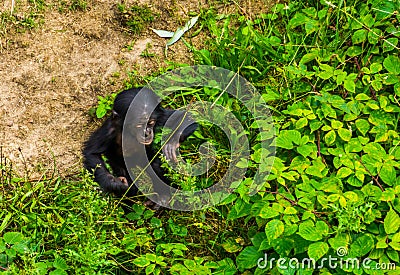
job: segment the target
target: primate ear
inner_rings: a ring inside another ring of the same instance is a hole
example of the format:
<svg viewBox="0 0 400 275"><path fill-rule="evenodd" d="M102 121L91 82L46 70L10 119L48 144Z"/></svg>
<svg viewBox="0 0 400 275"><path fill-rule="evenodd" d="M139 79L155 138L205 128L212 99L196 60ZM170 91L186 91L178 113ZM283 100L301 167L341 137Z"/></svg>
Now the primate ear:
<svg viewBox="0 0 400 275"><path fill-rule="evenodd" d="M113 119L117 119L121 117L120 116L115 110L112 110L112 117Z"/></svg>

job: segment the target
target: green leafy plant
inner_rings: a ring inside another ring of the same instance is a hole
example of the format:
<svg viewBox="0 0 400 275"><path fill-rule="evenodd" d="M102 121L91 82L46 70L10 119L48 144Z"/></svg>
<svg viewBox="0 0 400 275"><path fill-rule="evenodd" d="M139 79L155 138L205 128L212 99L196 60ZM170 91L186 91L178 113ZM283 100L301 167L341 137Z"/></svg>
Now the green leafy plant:
<svg viewBox="0 0 400 275"><path fill-rule="evenodd" d="M111 274L355 274L398 274L400 243L400 145L399 128L400 108L399 29L399 1L372 0L324 1L292 1L274 6L269 12L251 18L245 13L218 14L210 8L202 12L199 22L210 37L199 50L190 44L198 63L225 67L244 76L256 86L271 109L277 131L275 159L261 159L260 133L255 131L254 120L246 109L228 95L212 88L190 89L174 94L166 104L175 110L187 102L187 97L219 103L229 109L242 124L251 143L250 159L237 164L248 168L245 178L231 184L235 191L221 205L192 213L179 212L165 209L159 213L146 209L141 198L132 198L126 207L132 213L124 214L119 207L122 201L100 193L91 176L86 173L67 179L58 177L29 181L14 174L11 164L0 158L0 270L13 274L22 272L44 274L88 273ZM182 156L189 161L197 162L198 156L192 153L204 141L212 139L217 156L228 157L230 148L221 132L206 123L181 148ZM166 168L175 184L186 190L200 189L218 180L224 173L222 162L213 172L213 181L204 182L202 176L186 177ZM252 196L247 192L254 179L254 174L259 166L272 169L259 193ZM162 68L153 76L142 76L134 70L128 77L126 88L145 82L168 68ZM112 97L99 98L99 118L111 110ZM317 265L289 266L290 263L313 259ZM343 265L331 266L326 264L328 257L338 259ZM345 265L355 259L365 264L359 266Z"/></svg>
<svg viewBox="0 0 400 275"><path fill-rule="evenodd" d="M131 32L135 34L139 34L143 30L146 25L154 20L155 15L148 6L142 5L136 5L128 6L124 4L117 4L118 11L118 15L123 26L126 26Z"/></svg>
<svg viewBox="0 0 400 275"><path fill-rule="evenodd" d="M399 261L398 249L392 240L397 238L398 228L392 221L396 220L399 212L398 186L400 182L399 136L398 132L400 105L398 99L399 67L398 27L392 24L398 21L399 2L381 1L329 1L277 4L270 14L261 15L259 19L251 21L243 17L221 17L220 21L206 21L208 32L217 39L209 41L211 50L202 49L195 52L201 63L220 66L239 72L261 88L265 100L271 105L279 132L276 140L277 152L271 172L265 184L265 191L256 196L249 197L240 191L240 186L246 186L248 178L240 184L237 192L241 195L234 202L228 216L231 220L256 220L260 230L253 235L253 244L244 248L235 260L240 271L251 269L256 274L262 274L266 270L256 266L264 251L271 257L295 258L300 259L307 257L318 261L329 255L334 255L341 246L348 251L347 258L372 257L372 265ZM365 270L354 268L342 268L349 273L362 274ZM284 274L284 270L275 265L270 268ZM298 272L311 272L297 266ZM237 25L234 32L229 28L233 24ZM258 164L251 161L250 167Z"/></svg>
<svg viewBox="0 0 400 275"><path fill-rule="evenodd" d="M114 93L107 96L101 97L103 96L98 96L98 104L95 110L95 113L97 118L101 118L105 116L108 112L112 110L114 100L117 94L115 93Z"/></svg>

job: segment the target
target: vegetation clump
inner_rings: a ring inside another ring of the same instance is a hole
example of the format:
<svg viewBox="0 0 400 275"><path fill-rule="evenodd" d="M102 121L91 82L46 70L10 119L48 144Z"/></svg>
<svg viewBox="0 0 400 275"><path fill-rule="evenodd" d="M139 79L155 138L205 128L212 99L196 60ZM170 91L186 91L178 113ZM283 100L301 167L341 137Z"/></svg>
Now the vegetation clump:
<svg viewBox="0 0 400 275"><path fill-rule="evenodd" d="M124 4L117 4L118 12L118 16L121 24L134 34L139 34L146 26L146 25L154 20L155 16L149 7L145 5L136 5L128 6Z"/></svg>

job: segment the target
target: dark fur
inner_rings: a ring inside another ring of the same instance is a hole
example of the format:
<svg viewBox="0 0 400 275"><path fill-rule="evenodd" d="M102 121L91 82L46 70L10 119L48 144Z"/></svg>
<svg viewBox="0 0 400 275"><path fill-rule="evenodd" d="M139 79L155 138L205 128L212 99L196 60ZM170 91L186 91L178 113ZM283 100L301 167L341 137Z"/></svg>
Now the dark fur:
<svg viewBox="0 0 400 275"><path fill-rule="evenodd" d="M114 102L113 113L103 124L102 126L93 133L84 145L83 153L84 157L84 167L91 172L94 171L95 180L105 192L113 193L118 196L122 196L128 189L128 184L130 187L127 196L134 196L137 192L136 186L131 186L133 182L128 173L124 160L122 152L122 136L123 124L130 105L134 98L138 95L141 88L134 88L122 92L118 94ZM166 122L171 115L175 114L182 118L186 113L182 111L168 110L163 108L159 105L160 99L151 90L145 90L140 93L139 102L135 101L135 109L128 111L131 115L133 111L133 118L130 114L130 119L134 122L144 114L157 121L154 128L165 126ZM169 143L165 146L170 148L169 153L164 151L167 159L175 159L174 149L190 135L196 130L197 124L187 115L184 120L184 124L189 126L182 131L179 127L176 133L175 138L171 138ZM151 165L158 178L168 183L160 166L161 162L158 156L155 158ZM151 144L146 146L147 158L150 161L156 155ZM108 171L102 158L102 154L106 157L114 175ZM135 153L135 146L144 146L132 137L132 148ZM152 114L148 114L148 107L155 107L156 107ZM133 123L130 131L137 131ZM165 191L155 190L158 194ZM146 156L137 156L140 160ZM128 182L124 182L121 177L125 178ZM153 179L153 174L149 176Z"/></svg>

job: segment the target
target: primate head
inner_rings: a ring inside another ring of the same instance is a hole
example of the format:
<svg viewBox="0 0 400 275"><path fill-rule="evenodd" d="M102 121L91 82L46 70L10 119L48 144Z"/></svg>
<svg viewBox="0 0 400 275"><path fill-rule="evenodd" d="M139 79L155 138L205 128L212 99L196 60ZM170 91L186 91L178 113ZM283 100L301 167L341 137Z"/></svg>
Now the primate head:
<svg viewBox="0 0 400 275"><path fill-rule="evenodd" d="M114 111L119 114L124 124L125 129L130 136L137 140L140 144L149 145L153 142L154 136L154 128L156 125L160 112L159 105L160 99L155 93L148 89L142 89L135 97L134 93L126 94L116 98L114 105Z"/></svg>
<svg viewBox="0 0 400 275"><path fill-rule="evenodd" d="M128 124L129 129L128 127L130 133L136 136L136 140L140 143L145 145L149 145L153 142L154 136L154 128L156 124L157 119L154 113L153 113L149 115L145 110L141 110L139 113L140 115L135 120Z"/></svg>

